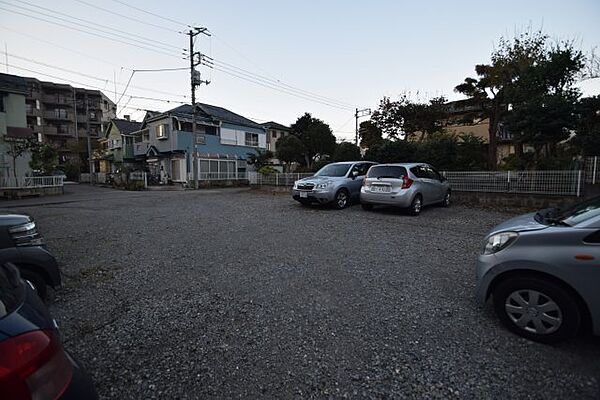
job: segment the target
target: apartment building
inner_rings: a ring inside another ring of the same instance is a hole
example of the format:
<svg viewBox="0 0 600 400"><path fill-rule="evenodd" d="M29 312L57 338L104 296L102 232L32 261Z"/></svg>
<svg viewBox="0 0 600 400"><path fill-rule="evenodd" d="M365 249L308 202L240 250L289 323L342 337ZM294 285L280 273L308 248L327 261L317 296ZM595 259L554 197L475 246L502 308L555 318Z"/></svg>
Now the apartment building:
<svg viewBox="0 0 600 400"><path fill-rule="evenodd" d="M27 88L26 97L26 108L27 126L37 134L40 141L53 145L59 150L59 163L78 162L85 168L87 164L87 143L88 131L93 144L97 146L97 139L101 138L106 125L116 116L116 106L109 98L100 91L73 87L69 85L43 81L33 78L25 78Z"/></svg>

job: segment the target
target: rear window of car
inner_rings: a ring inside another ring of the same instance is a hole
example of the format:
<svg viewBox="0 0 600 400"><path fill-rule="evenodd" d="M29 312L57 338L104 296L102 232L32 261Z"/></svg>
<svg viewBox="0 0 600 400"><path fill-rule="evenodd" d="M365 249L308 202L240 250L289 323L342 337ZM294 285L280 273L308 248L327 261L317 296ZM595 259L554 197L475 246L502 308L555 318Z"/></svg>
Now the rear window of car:
<svg viewBox="0 0 600 400"><path fill-rule="evenodd" d="M13 265L7 264L4 265L0 264L0 319L11 313L16 309L17 309L24 299L24 287L23 283L20 279L17 269Z"/></svg>
<svg viewBox="0 0 600 400"><path fill-rule="evenodd" d="M367 176L369 178L394 178L401 179L402 177L407 175L407 171L405 167L399 166L374 166L369 169Z"/></svg>

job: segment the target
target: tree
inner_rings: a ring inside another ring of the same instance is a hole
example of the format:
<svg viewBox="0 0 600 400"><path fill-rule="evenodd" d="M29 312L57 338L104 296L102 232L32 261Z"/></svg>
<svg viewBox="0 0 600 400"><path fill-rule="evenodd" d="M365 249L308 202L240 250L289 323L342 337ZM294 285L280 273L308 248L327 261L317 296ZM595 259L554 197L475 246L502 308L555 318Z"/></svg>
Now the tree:
<svg viewBox="0 0 600 400"><path fill-rule="evenodd" d="M367 151L364 158L366 160L384 163L409 162L418 161L416 155L417 149L417 145L416 143L404 140L391 140L388 139L376 144Z"/></svg>
<svg viewBox="0 0 600 400"><path fill-rule="evenodd" d="M304 145L298 137L294 135L288 135L281 138L277 141L276 148L276 155L278 159L284 163L288 167L285 169L289 170L289 165L294 162L298 162L303 160L303 156L305 151Z"/></svg>
<svg viewBox="0 0 600 400"><path fill-rule="evenodd" d="M489 119L488 136L488 162L490 168L495 168L497 164L497 146L496 135L499 125L508 110L506 95L507 90L514 82L518 80L522 73L541 59L548 37L538 30L531 34L527 32L511 40L501 38L497 49L491 54L491 63L476 65L475 70L478 78L466 77L464 82L455 87L455 91L464 94L469 97L471 103L480 107L482 111L474 114L472 118Z"/></svg>
<svg viewBox="0 0 600 400"><path fill-rule="evenodd" d="M35 142L33 139L24 139L11 138L5 139L5 143L6 143L8 147L7 154L12 158L13 172L14 177L16 180L17 176L16 160L22 156L26 153L30 151Z"/></svg>
<svg viewBox="0 0 600 400"><path fill-rule="evenodd" d="M487 159L486 154L487 146L484 141L485 140L471 134L460 134L459 137L457 153L457 157L452 168L453 170L462 171L472 171L485 170L487 165Z"/></svg>
<svg viewBox="0 0 600 400"><path fill-rule="evenodd" d="M429 163L433 165L437 168L445 170L454 169L454 165L456 161L458 152L458 142L455 136L439 132L429 136L424 141L418 142L416 150L416 161Z"/></svg>
<svg viewBox="0 0 600 400"><path fill-rule="evenodd" d="M523 144L530 144L535 148L534 156L537 164L541 163L543 158L557 157L557 144L569 137L569 132L577 126L577 106L580 95L580 90L573 86L577 77L584 66L584 58L582 53L574 49L571 43L563 42L546 47L538 57L535 63L521 72L519 77L507 87L505 97L507 103L511 104L511 109L507 111L504 120L506 126L513 136L517 158L523 154L522 148Z"/></svg>
<svg viewBox="0 0 600 400"><path fill-rule="evenodd" d="M447 109L445 105L446 99L442 96L433 98L426 102L416 101L412 101L406 93L401 95L399 101L392 101L385 96L380 102L379 108L373 114L371 119L379 129L389 137L405 139L418 135L422 140L428 136L443 131L448 115Z"/></svg>
<svg viewBox="0 0 600 400"><path fill-rule="evenodd" d="M374 122L370 121L363 121L360 125L359 129L360 147L363 148L369 148L383 140L382 135L382 131Z"/></svg>
<svg viewBox="0 0 600 400"><path fill-rule="evenodd" d="M247 163L254 166L257 171L261 169L261 168L265 166L270 165L270 159L272 159L274 155L270 150L256 149L256 152L248 153Z"/></svg>
<svg viewBox="0 0 600 400"><path fill-rule="evenodd" d="M333 162L350 161L355 161L361 159L361 155L360 148L354 144L349 142L340 142L337 146L333 156Z"/></svg>
<svg viewBox="0 0 600 400"><path fill-rule="evenodd" d="M30 167L34 170L40 171L43 174L51 174L56 168L58 164L58 153L56 149L48 144L36 142L35 143L31 150L32 152L32 157L30 163Z"/></svg>
<svg viewBox="0 0 600 400"><path fill-rule="evenodd" d="M336 141L331 129L328 125L321 120L312 117L310 113L306 113L298 119L295 123L291 125L291 132L298 137L304 146L303 155L305 165L310 168L317 157L331 156L334 152L336 147Z"/></svg>
<svg viewBox="0 0 600 400"><path fill-rule="evenodd" d="M577 106L577 114L578 120L577 129L577 133L573 140L573 144L579 149L582 155L596 156L600 155L600 96L593 96L595 97L583 98Z"/></svg>

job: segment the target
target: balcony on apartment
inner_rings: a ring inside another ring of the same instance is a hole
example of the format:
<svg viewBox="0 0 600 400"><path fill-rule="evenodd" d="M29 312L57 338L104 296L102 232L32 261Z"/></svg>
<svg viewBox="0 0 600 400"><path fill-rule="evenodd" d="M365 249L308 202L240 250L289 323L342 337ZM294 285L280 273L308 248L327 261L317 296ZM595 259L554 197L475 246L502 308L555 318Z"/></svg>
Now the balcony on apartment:
<svg viewBox="0 0 600 400"><path fill-rule="evenodd" d="M43 115L45 119L54 120L67 121L71 122L72 120L72 114L68 113L64 110L54 110L52 111L45 111Z"/></svg>
<svg viewBox="0 0 600 400"><path fill-rule="evenodd" d="M48 135L68 136L72 136L75 134L75 130L71 127L60 126L48 125L44 125L42 130L43 134Z"/></svg>
<svg viewBox="0 0 600 400"><path fill-rule="evenodd" d="M37 109L33 104L26 103L26 116L31 117L37 117L42 115L42 114L41 110Z"/></svg>
<svg viewBox="0 0 600 400"><path fill-rule="evenodd" d="M55 94L44 94L42 97L42 101L47 104L58 105L62 105L72 107L73 105L73 97L65 93L57 93Z"/></svg>

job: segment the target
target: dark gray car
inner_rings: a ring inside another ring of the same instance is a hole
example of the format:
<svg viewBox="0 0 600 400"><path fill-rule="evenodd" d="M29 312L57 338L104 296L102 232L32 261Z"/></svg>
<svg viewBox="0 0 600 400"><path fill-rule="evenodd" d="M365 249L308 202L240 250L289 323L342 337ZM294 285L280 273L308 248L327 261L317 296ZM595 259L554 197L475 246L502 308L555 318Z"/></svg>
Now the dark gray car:
<svg viewBox="0 0 600 400"><path fill-rule="evenodd" d="M581 326L591 325L593 333L600 336L600 196L565 210L548 209L514 218L494 228L485 238L483 253L478 260L476 298L482 306L489 297L493 297L494 308L500 319L511 331L535 341L550 343L566 339L575 335Z"/></svg>
<svg viewBox="0 0 600 400"><path fill-rule="evenodd" d="M294 199L305 205L313 203L324 204L333 204L337 209L342 209L348 206L352 200L358 200L362 184L367 171L375 163L364 161L348 161L328 164L322 168L313 176L296 181L292 190L292 195Z"/></svg>

